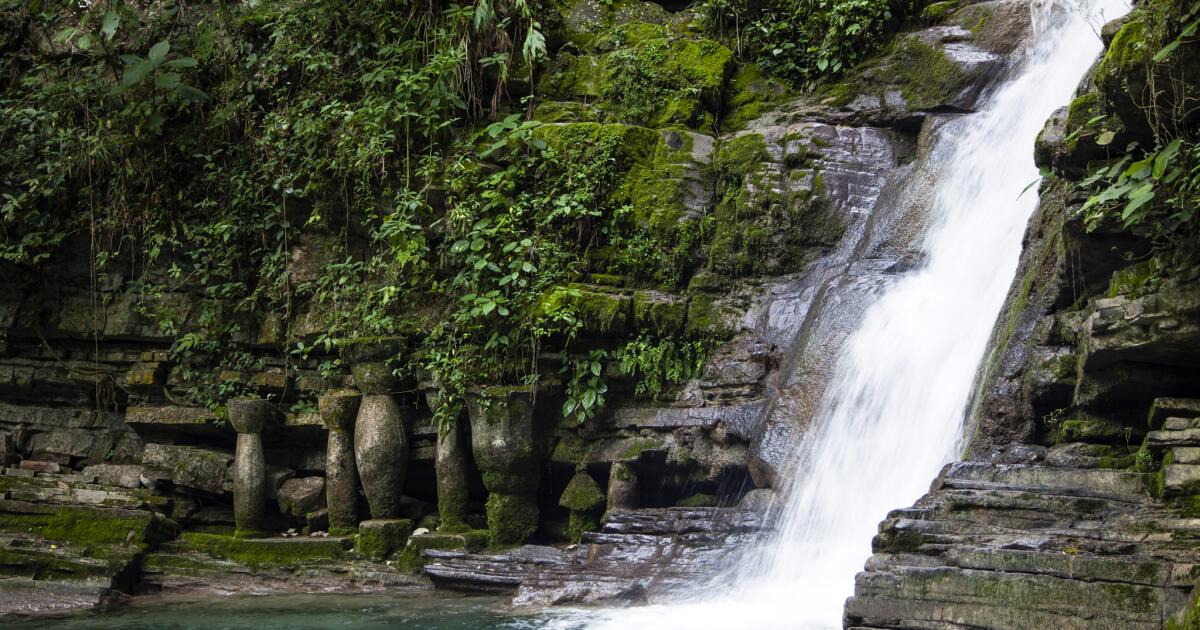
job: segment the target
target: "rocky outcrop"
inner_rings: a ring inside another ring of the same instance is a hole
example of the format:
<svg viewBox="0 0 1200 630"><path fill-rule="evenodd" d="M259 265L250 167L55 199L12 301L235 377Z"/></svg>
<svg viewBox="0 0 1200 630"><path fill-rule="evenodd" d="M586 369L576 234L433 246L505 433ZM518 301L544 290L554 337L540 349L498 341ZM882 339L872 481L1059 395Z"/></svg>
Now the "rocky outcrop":
<svg viewBox="0 0 1200 630"><path fill-rule="evenodd" d="M1043 184L1040 205L1027 230L1020 265L992 338L988 358L981 370L970 424L971 439L966 461L948 466L916 505L889 514L873 543L874 550L845 609L845 625L856 628L1023 628L1043 626L1070 628L1171 628L1193 604L1200 550L1195 509L1200 469L1196 464L1200 410L1200 293L1193 250L1156 241L1155 228L1082 220L1081 206L1090 193L1083 175L1109 157L1108 142L1154 144L1144 118L1129 106L1130 91L1144 87L1152 54L1162 47L1143 42L1149 24L1162 27L1175 2L1140 4L1131 15L1106 26L1101 34L1109 50L1080 86L1078 97L1049 121L1037 143L1036 160L1054 173ZM1195 74L1184 71L1175 90L1194 90ZM1166 63L1177 71L1191 60Z"/></svg>

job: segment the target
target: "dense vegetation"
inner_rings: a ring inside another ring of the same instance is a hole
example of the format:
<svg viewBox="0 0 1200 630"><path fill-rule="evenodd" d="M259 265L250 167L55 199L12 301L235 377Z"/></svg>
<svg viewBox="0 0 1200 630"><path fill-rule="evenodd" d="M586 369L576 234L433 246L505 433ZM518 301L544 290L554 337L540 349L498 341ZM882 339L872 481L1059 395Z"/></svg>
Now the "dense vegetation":
<svg viewBox="0 0 1200 630"><path fill-rule="evenodd" d="M210 405L236 392L239 384L209 378L214 368L254 369L254 355L244 349L263 320L283 322L273 343L299 359L317 349L331 372L338 367L330 349L398 337L420 345L396 354L398 374L423 373L455 391L480 383L522 383L538 378L537 357L545 350L564 353L569 413L585 418L604 402L603 365L611 360L643 379L638 391L651 396L698 368L713 331L693 330L679 341L662 329L604 344L576 343L585 320L606 308L574 283L605 277L625 286L682 291L709 259L709 247L729 247L729 235L714 245L715 217L682 218L646 202L655 174L636 181L634 165L654 160L657 133L639 136L638 127L557 128L534 120L539 78L563 40L562 7L524 0L426 3L368 1L234 2L0 0L0 231L0 262L28 271L52 269L77 249L87 248L92 285L127 287L134 310L174 338L173 356L195 369L196 401ZM908 11L877 0L825 0L758 4L722 1L699 6L709 33L799 88L834 75L879 47L888 28ZM617 32L611 94L618 119L655 126L715 124L712 117L652 117L648 108L673 92L693 89L654 69L693 50L710 58L720 45L682 43L657 30L638 40ZM313 305L321 321L293 329L300 304ZM182 291L198 296L199 312L171 300ZM723 95L702 94L699 100L720 114Z"/></svg>
<svg viewBox="0 0 1200 630"><path fill-rule="evenodd" d="M1071 106L1069 123L1073 128L1069 142L1079 150L1093 149L1098 159L1081 185L1092 192L1081 210L1089 230L1119 225L1145 235L1159 252L1180 263L1200 255L1200 207L1200 141L1197 114L1200 97L1195 88L1200 70L1196 54L1200 21L1200 3L1185 3L1157 0L1136 9L1125 26L1117 33L1092 77L1097 90L1081 95Z"/></svg>

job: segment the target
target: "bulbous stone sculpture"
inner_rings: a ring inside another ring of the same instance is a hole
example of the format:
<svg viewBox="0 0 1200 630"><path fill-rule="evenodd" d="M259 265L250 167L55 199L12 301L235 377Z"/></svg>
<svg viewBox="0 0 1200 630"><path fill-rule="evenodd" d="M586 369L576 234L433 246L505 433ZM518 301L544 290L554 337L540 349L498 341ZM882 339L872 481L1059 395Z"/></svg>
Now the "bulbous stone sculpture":
<svg viewBox="0 0 1200 630"><path fill-rule="evenodd" d="M589 475L585 464L579 464L574 475L560 496L559 505L570 511L568 529L572 542L578 542L584 532L597 530L606 499L605 495L595 480Z"/></svg>
<svg viewBox="0 0 1200 630"><path fill-rule="evenodd" d="M234 511L236 530L239 535L252 535L261 531L264 523L267 494L265 460L261 433L271 413L268 403L263 399L248 398L230 400L227 405L228 417L237 434L233 473Z"/></svg>
<svg viewBox="0 0 1200 630"><path fill-rule="evenodd" d="M407 430L403 413L389 392L392 380L391 371L382 363L357 364L352 368L356 384L364 393L358 411L354 432L354 450L359 476L370 507L372 518L395 518L399 516L408 458Z"/></svg>
<svg viewBox="0 0 1200 630"><path fill-rule="evenodd" d="M437 499L440 522L439 530L449 532L469 530L466 522L468 493L468 472L470 463L467 457L467 441L462 420L461 408L443 408L445 404L442 391L436 388L428 388L425 393L427 402L437 421L437 435L435 457L435 465L437 481Z"/></svg>
<svg viewBox="0 0 1200 630"><path fill-rule="evenodd" d="M338 390L321 396L317 402L322 421L328 431L326 461L326 493L330 533L336 535L354 532L358 523L357 503L358 497L358 483L352 431L362 398L359 392L352 390Z"/></svg>
<svg viewBox="0 0 1200 630"><path fill-rule="evenodd" d="M523 543L537 528L539 513L535 495L539 484L542 453L537 441L534 423L532 391L521 388L491 388L468 393L467 402L473 452L489 494L486 506L490 544L495 545L511 545Z"/></svg>

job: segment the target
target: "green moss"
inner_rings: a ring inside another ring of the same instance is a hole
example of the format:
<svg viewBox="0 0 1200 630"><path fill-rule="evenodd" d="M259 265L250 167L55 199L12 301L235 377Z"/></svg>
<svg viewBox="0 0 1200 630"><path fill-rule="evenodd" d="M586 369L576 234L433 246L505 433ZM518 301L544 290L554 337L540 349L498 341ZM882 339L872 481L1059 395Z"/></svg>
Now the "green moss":
<svg viewBox="0 0 1200 630"><path fill-rule="evenodd" d="M1062 421L1053 438L1056 443L1077 442L1119 443L1126 439L1128 433L1126 427L1119 423L1113 421L1084 414Z"/></svg>
<svg viewBox="0 0 1200 630"><path fill-rule="evenodd" d="M945 21L952 11L956 9L958 5L958 0L946 0L948 1L935 2L928 5L922 10L921 15L922 21L928 24L940 24Z"/></svg>
<svg viewBox="0 0 1200 630"><path fill-rule="evenodd" d="M678 36L663 25L632 21L618 26L589 42L581 55L560 54L545 74L540 87L541 92L559 100L577 100L592 102L605 119L635 122L656 128L680 125L692 128L710 128L721 109L724 89L734 67L733 52L718 42L702 38Z"/></svg>
<svg viewBox="0 0 1200 630"><path fill-rule="evenodd" d="M729 85L730 96L727 100L727 113L721 123L722 131L726 133L744 128L748 122L761 116L787 95L787 89L782 83L768 76L754 64L745 63L739 66Z"/></svg>
<svg viewBox="0 0 1200 630"><path fill-rule="evenodd" d="M57 554L52 551L34 548L0 547L0 576L12 576L25 577L37 580L54 580L77 579L92 577L109 577L124 563L117 561L112 563L91 561L81 558L75 558ZM126 561L133 554L127 554Z"/></svg>
<svg viewBox="0 0 1200 630"><path fill-rule="evenodd" d="M587 512L603 507L606 497L595 480L585 472L577 472L572 478L562 493L558 502L560 506L572 511Z"/></svg>
<svg viewBox="0 0 1200 630"><path fill-rule="evenodd" d="M95 544L154 544L174 537L177 527L175 523L156 514L126 510L109 510L67 506L54 506L53 511L46 513L0 513L0 530L34 535L43 539L66 542L80 545Z"/></svg>
<svg viewBox="0 0 1200 630"><path fill-rule="evenodd" d="M642 453L651 450L658 449L662 447L661 441L654 438L646 437L632 438L616 457L614 461L632 461L638 459Z"/></svg>
<svg viewBox="0 0 1200 630"><path fill-rule="evenodd" d="M1153 289L1154 283L1159 276L1159 269L1156 258L1150 259L1115 272L1111 279L1107 293L1108 297L1124 296L1134 298L1144 295Z"/></svg>
<svg viewBox="0 0 1200 630"><path fill-rule="evenodd" d="M537 308L540 312L545 314L567 312L571 313L581 322L583 331L594 334L623 333L630 329L633 299L626 295L593 290L582 285L572 285L568 287L555 287L545 294Z"/></svg>
<svg viewBox="0 0 1200 630"><path fill-rule="evenodd" d="M567 535L569 540L574 543L578 543L585 532L598 530L600 527L600 520L597 514L589 512L584 512L572 511L569 516L567 528Z"/></svg>
<svg viewBox="0 0 1200 630"><path fill-rule="evenodd" d="M1141 12L1134 12L1128 22L1115 34L1093 74L1094 81L1100 86L1112 86L1121 83L1123 77L1140 70L1149 52L1146 43L1146 22Z"/></svg>
<svg viewBox="0 0 1200 630"><path fill-rule="evenodd" d="M1072 100L1068 107L1068 112L1066 122L1068 133L1083 129L1088 122L1104 113L1103 101L1099 92L1089 91Z"/></svg>
<svg viewBox="0 0 1200 630"><path fill-rule="evenodd" d="M963 72L959 65L945 55L941 49L925 43L916 37L910 37L902 40L896 51L897 63L891 67L900 72L896 77L902 94L910 108L919 110L932 108L941 104L954 95L963 80Z"/></svg>
<svg viewBox="0 0 1200 630"><path fill-rule="evenodd" d="M686 322L687 314L687 301L680 299L663 299L658 296L645 292L636 292L633 297L633 316L636 327L640 330L652 330L663 336L672 336L681 332Z"/></svg>
<svg viewBox="0 0 1200 630"><path fill-rule="evenodd" d="M348 540L336 538L260 539L242 539L234 537L189 532L182 535L181 542L184 550L202 553L252 566L292 566L306 562L344 558L347 552Z"/></svg>
<svg viewBox="0 0 1200 630"><path fill-rule="evenodd" d="M488 497L486 505L488 526L488 540L491 547L500 547L518 545L527 541L537 529L539 515L536 501L530 497L493 493Z"/></svg>
<svg viewBox="0 0 1200 630"><path fill-rule="evenodd" d="M907 531L899 531L892 529L886 529L878 534L873 543L874 551L885 553L912 553L917 551L925 541L925 537L917 532Z"/></svg>
<svg viewBox="0 0 1200 630"><path fill-rule="evenodd" d="M714 495L703 493L697 493L676 502L676 505L680 507L687 507L691 508L700 507L714 507L718 505L718 501Z"/></svg>
<svg viewBox="0 0 1200 630"><path fill-rule="evenodd" d="M405 547L406 542L413 530L413 523L411 519L372 519L361 523L355 541L355 549L360 556L377 562L385 560Z"/></svg>

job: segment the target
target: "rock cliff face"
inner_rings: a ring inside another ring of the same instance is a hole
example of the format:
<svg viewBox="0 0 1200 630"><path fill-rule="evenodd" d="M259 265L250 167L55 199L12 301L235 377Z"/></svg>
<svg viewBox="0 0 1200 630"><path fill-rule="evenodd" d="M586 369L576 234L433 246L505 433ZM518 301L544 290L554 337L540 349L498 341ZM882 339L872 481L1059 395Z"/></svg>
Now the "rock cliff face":
<svg viewBox="0 0 1200 630"><path fill-rule="evenodd" d="M989 0L926 12L925 23L837 83L797 98L721 44L696 34L696 15L641 2L583 2L564 3L552 60L538 79L538 139L551 147L611 142L627 167L614 191L646 224L676 227L709 220L712 241L702 266L681 283L630 284L620 275L594 274L569 288L583 340L602 348L646 334L704 336L715 343L696 375L646 397L629 375L610 373L607 408L583 423L563 418L563 383L475 388L459 413L442 414L439 387L417 374L394 384L371 350L288 352L282 330L310 343L320 334L320 304L304 301L256 322L233 319L229 368L189 360L178 344L213 314L199 307L204 286L186 281L149 296L139 281L163 269L95 275L89 256L66 256L49 275L11 267L0 273L0 612L91 604L119 593L328 591L424 587L421 571L440 587L513 593L517 603L644 601L716 568L769 527L764 518L799 437L820 399L839 349L878 287L916 260L938 136L1004 75L1029 26L1024 3ZM1097 148L1074 132L1093 115L1067 111L1050 123L1037 150L1061 177L1046 187L981 386L970 461L948 468L916 507L898 511L882 526L874 557L847 607L847 625L858 627L1000 626L1151 627L1183 607L1194 577L1192 492L1199 478L1200 308L1196 267L1169 266L1154 284L1122 254L1152 251L1143 235L1115 229L1087 232L1074 216L1081 201L1072 186ZM315 236L291 246L286 265L295 282L311 282L334 250ZM663 64L669 75L652 107L630 102L621 82L641 64ZM252 427L233 427L225 405L233 391L272 401L271 411ZM1087 83L1072 111L1088 108L1112 76ZM562 356L535 356L541 375L560 375ZM170 311L173 329L150 316Z"/></svg>
<svg viewBox="0 0 1200 630"><path fill-rule="evenodd" d="M1200 524L1195 520L1193 432L1200 410L1200 336L1200 285L1193 251L1151 243L1152 232L1140 227L1084 226L1085 184L1080 183L1090 161L1106 159L1105 149L1094 144L1102 129L1120 125L1122 141L1154 145L1143 118L1126 107L1131 88L1145 79L1149 59L1159 48L1139 41L1148 25L1180 9L1174 2L1151 2L1103 29L1108 50L1080 87L1076 100L1049 120L1036 148L1039 163L1055 173L1042 184L1042 201L1027 230L1020 267L993 335L989 357L980 374L966 461L948 466L914 507L894 511L880 527L872 556L844 610L847 628L975 627L1157 628L1181 621L1198 576ZM1178 62L1184 92L1199 79L1184 60Z"/></svg>
<svg viewBox="0 0 1200 630"><path fill-rule="evenodd" d="M256 320L213 297L201 279L187 277L159 285L170 270L133 264L96 273L88 241L69 242L56 251L51 273L12 266L0 270L0 501L1 581L19 593L0 607L56 606L38 593L47 581L75 586L50 599L65 605L97 601L104 593L165 590L324 590L406 586L428 556L437 560L428 572L442 584L495 589L463 566L495 566L494 554L475 558L480 549L530 542L561 546L579 539L606 550L597 556L533 550L510 554L513 576L552 560L567 566L522 589L521 601L631 599L678 582L655 573L674 559L697 557L695 568L712 565L761 526L745 509L767 505L799 425L792 420L819 396L820 375L871 283L903 263L905 246L897 245L884 262L867 262L903 221L879 211L926 152L921 129L966 108L1003 65L1004 44L972 44L967 22L992 14L1018 37L1023 25L1003 3L983 3L944 24L901 36L896 51L837 87L793 101L782 86L697 29L697 14L640 2L582 2L556 3L555 55L538 77L537 140L560 149L606 143L623 166L611 193L645 224L671 230L703 224L710 236L700 266L681 278L632 283L619 274L592 274L561 292L576 314L585 347L607 348L643 336L703 338L713 345L695 377L665 384L654 396L636 392L637 378L609 369L606 408L583 423L563 417L562 356L538 355L539 387L477 387L459 412L437 420L439 389L422 373L392 383L376 348L347 345L339 355L317 344L325 307L309 296ZM297 238L283 263L293 284L313 283L341 251L328 234ZM185 350L215 318L228 330L217 364ZM270 413L250 427L236 425L228 410L234 395L270 400ZM90 536L93 525L115 518L131 520L120 534L137 543L118 554ZM654 101L634 101L622 80L655 65ZM933 85L904 67L929 62L940 71ZM579 591L577 583L608 574L611 586ZM657 564L636 565L645 548L663 549ZM394 355L405 339L376 341Z"/></svg>

